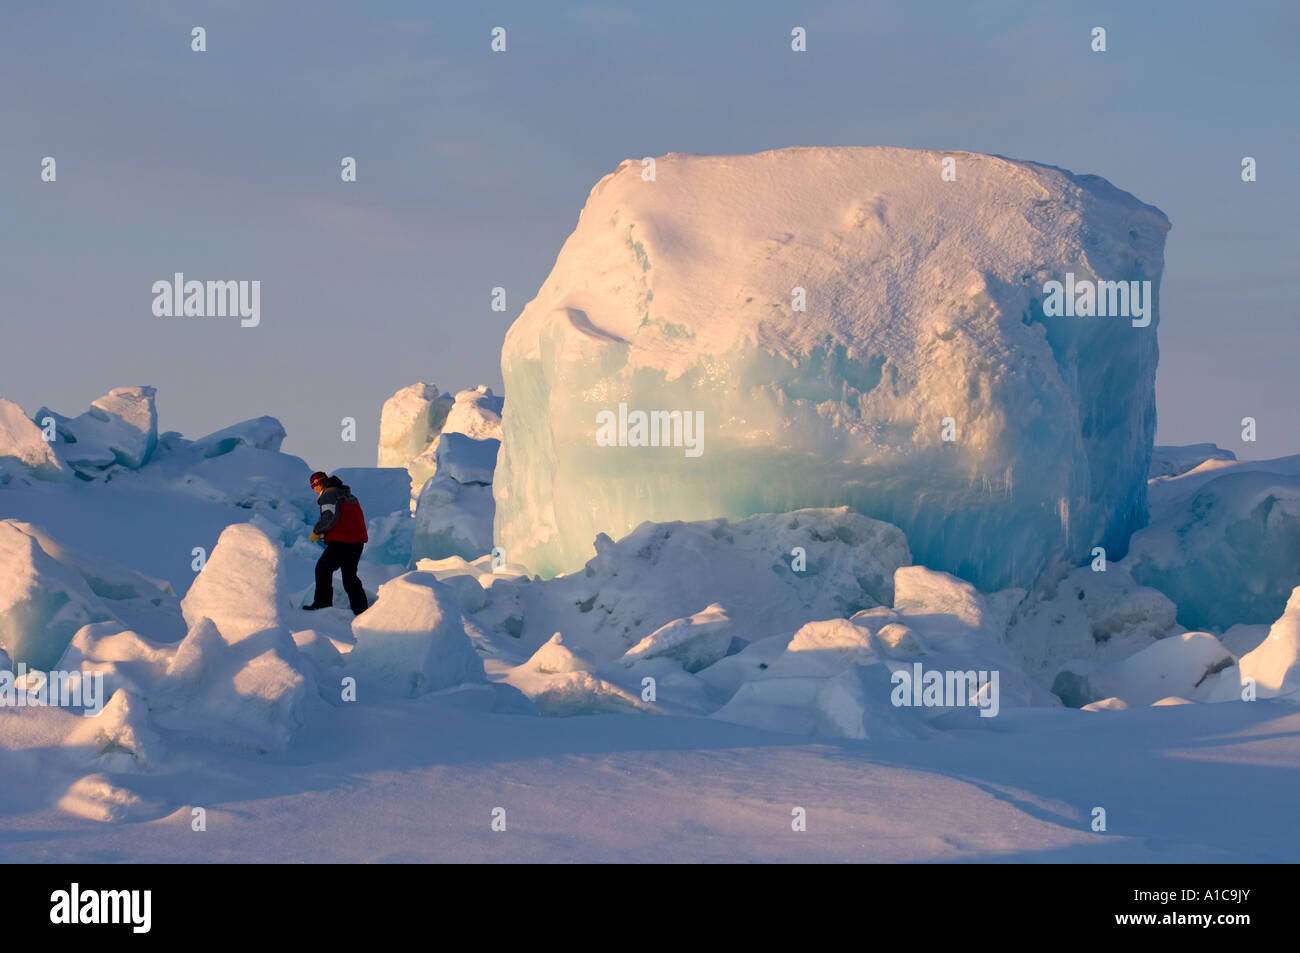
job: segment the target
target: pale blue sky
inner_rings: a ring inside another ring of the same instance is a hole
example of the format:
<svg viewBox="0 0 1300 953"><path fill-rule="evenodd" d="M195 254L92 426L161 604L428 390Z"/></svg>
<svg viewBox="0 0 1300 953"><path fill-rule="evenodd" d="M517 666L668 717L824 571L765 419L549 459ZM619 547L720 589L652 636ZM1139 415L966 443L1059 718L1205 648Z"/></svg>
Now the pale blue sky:
<svg viewBox="0 0 1300 953"><path fill-rule="evenodd" d="M594 182L625 158L670 152L737 153L793 145L885 145L992 152L1101 175L1164 211L1172 222L1160 305L1159 442L1215 441L1249 458L1300 452L1296 270L1300 191L1296 176L1300 10L1294 2L804 2L507 3L17 2L0 11L0 396L73 415L116 384L157 385L161 426L194 436L264 412L280 417L290 433L284 448L323 468L373 464L380 403L397 388L423 378L447 390L500 381L499 352L505 329L540 286ZM263 324L255 330L217 319L165 320L152 316L150 285L180 269L192 277L261 279ZM344 186L337 173L342 155L358 157L361 181ZM1241 444L1239 419L1258 418L1259 443ZM339 419L357 417L358 443L339 442ZM489 30L507 27L509 52L491 54ZM57 157L58 183L38 181L43 155ZM1259 160L1259 182L1240 182L1241 156ZM789 52L793 25L807 27L808 53ZM1109 52L1090 52L1089 30L1107 27ZM190 52L190 27L206 27L208 52ZM490 288L508 289L509 311L490 311Z"/></svg>

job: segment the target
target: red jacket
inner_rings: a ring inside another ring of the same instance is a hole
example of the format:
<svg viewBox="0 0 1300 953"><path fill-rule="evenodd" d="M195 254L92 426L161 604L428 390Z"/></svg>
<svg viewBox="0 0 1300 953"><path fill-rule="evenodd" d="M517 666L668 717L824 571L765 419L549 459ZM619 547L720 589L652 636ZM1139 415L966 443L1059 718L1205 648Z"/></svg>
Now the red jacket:
<svg viewBox="0 0 1300 953"><path fill-rule="evenodd" d="M321 509L321 517L313 530L327 542L356 543L368 542L365 518L361 505L348 486L332 476L318 498L318 504Z"/></svg>

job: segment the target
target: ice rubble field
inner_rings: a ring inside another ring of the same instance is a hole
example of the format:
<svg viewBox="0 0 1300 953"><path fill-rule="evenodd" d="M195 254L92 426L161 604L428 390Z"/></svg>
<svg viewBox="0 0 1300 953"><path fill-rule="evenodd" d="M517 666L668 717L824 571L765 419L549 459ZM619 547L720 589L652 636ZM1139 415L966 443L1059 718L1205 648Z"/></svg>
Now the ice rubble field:
<svg viewBox="0 0 1300 953"><path fill-rule="evenodd" d="M451 394L423 381L401 389L382 408L377 466L338 471L365 505L371 539L360 572L374 605L354 620L336 586L336 608L304 614L319 548L306 539L316 514L305 461L280 451L285 429L266 416L193 440L159 429L153 388L119 387L74 417L0 401L0 700L40 694L40 669L103 677L102 712L0 704L0 843L5 861L723 860L1288 861L1300 859L1292 815L1300 788L1300 456L1248 462L1212 445L1152 448L1156 324L1047 319L1032 289L1062 271L1159 280L1167 220L1101 179L993 157L966 156L974 186L939 198L921 183L927 152L834 149L660 160L657 200L641 195L634 166L599 182L550 278L510 331L502 360L511 404L482 386ZM627 400L646 409L707 408L706 452L687 469L634 447L593 455L594 413ZM997 673L991 706L895 704L894 680L917 670ZM790 314L791 272L834 303ZM941 446L937 419L957 409L962 440Z"/></svg>
<svg viewBox="0 0 1300 953"><path fill-rule="evenodd" d="M6 664L104 673L106 707L94 718L58 708L0 708L0 837L6 860L873 860L1294 861L1300 854L1286 818L1300 789L1300 594L1289 599L1257 550L1295 545L1295 459L1237 462L1216 448L1157 448L1151 484L1154 521L1134 539L1133 555L1099 573L1084 565L1041 592L986 591L913 562L900 530L841 508L642 526L620 541L601 536L584 571L541 581L487 556L417 555L418 570L381 559L418 524L405 468L343 471L367 506L374 543L362 574L378 603L355 621L344 608L302 614L317 548L305 540L314 512L305 462L277 451L284 431L261 418L195 442L164 433L144 463L66 463L61 444L8 443L0 525L0 632ZM1000 713L891 706L889 672L920 660L929 667L1000 670ZM1183 606L1133 578L1200 561L1226 574L1186 610L1207 618L1235 580L1243 623L1196 633L1180 624ZM424 440L455 446L437 413L423 418ZM83 474L42 480L41 461ZM36 424L9 413L8 432L30 435ZM507 808L507 832L490 830L492 808ZM793 807L808 810L808 831L791 831ZM1243 676L1256 679L1258 700L1240 701ZM192 808L207 810L207 832L191 831ZM342 702L342 679L356 678L358 701ZM1107 832L1090 830L1096 806L1107 810ZM794 547L805 548L807 572L791 569ZM642 700L645 676L656 678L657 700ZM192 568L194 546L209 553L199 573Z"/></svg>

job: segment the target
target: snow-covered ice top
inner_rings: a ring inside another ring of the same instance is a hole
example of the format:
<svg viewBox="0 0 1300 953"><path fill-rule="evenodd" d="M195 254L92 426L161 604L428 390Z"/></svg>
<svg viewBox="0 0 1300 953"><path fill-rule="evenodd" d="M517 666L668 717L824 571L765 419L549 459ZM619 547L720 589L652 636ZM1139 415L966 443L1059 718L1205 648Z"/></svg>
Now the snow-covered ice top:
<svg viewBox="0 0 1300 953"><path fill-rule="evenodd" d="M1053 561L1080 562L1094 544L1121 555L1127 536L1145 520L1145 485L1154 431L1157 300L1168 221L1161 212L1094 176L994 156L887 148L795 148L742 156L664 155L647 181L640 162L626 162L595 186L549 277L507 334L501 364L508 394L497 495L496 543L542 575L578 569L590 554L596 533L620 537L644 520L699 519L843 504L903 527L920 562L964 576L988 590L1029 583ZM595 438L597 413L632 410L703 413L704 452L693 459L677 447L601 446ZM1044 315L1045 283L1150 280L1152 317L1145 328L1124 317L1052 317ZM941 179L942 159L956 158L957 181Z"/></svg>

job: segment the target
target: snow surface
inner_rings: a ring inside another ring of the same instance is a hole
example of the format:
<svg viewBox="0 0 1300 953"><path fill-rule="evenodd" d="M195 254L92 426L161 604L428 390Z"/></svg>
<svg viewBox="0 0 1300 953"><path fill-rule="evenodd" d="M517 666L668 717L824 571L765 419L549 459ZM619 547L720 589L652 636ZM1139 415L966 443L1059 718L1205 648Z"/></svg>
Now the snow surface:
<svg viewBox="0 0 1300 953"><path fill-rule="evenodd" d="M1158 314L1143 328L1124 318L1044 317L1043 284L1071 272L1086 280L1150 280L1158 290L1168 221L1160 212L1099 178L992 156L956 153L963 184L940 183L942 153L890 148L794 148L743 156L662 155L651 183L631 159L597 183L545 283L507 333L501 361L506 391L494 542L532 571L546 576L582 568L598 533L623 536L643 521L731 517L841 504L902 527L918 562L962 576L989 590L1028 585L1060 563L1078 565L1095 544L1117 557L1146 515L1146 482L1154 433ZM603 446L597 443L597 414L629 410L703 413L703 453L693 458L677 447ZM807 311L794 310L796 286L807 292ZM951 418L955 440L943 440L944 418Z"/></svg>

